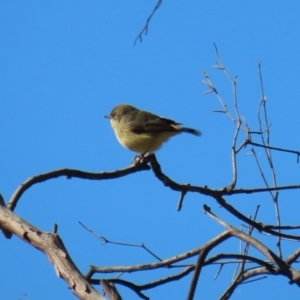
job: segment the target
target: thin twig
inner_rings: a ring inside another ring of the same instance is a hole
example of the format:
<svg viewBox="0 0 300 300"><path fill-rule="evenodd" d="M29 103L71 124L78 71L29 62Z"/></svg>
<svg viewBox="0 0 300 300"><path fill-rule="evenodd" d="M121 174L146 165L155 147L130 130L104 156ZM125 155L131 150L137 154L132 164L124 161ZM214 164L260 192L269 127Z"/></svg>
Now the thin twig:
<svg viewBox="0 0 300 300"><path fill-rule="evenodd" d="M141 42L142 42L142 38L143 34L146 36L148 34L149 24L151 20L155 13L161 5L162 4L162 0L158 0L156 5L153 9L151 13L147 19L146 22L144 26L136 38L134 42L134 46L136 44L138 40Z"/></svg>
<svg viewBox="0 0 300 300"><path fill-rule="evenodd" d="M260 80L261 90L262 99L261 103L259 107L263 107L263 114L264 118L265 126L268 130L266 132L266 141L264 138L264 134L261 135L261 137L263 145L265 145L269 146L270 144L270 129L269 131L270 126L268 120L268 118L266 106L266 97L264 91L263 81L262 76L261 62L259 60L258 62L258 67ZM269 163L270 168L273 181L273 186L276 187L277 185L276 175L275 170L274 163L272 157L272 153L269 148L265 147L266 156ZM280 217L280 213L278 201L278 191L275 191L275 194L271 193L271 195L273 199L275 211L277 226L281 225ZM281 239L279 236L277 239L277 249L280 257L282 257L281 244ZM259 122L260 130L262 131L260 116L260 112L261 110L259 108Z"/></svg>
<svg viewBox="0 0 300 300"><path fill-rule="evenodd" d="M104 267L90 266L90 270L88 272L85 277L89 279L96 273L132 272L136 272L144 270L152 270L160 268L175 268L179 267L174 264L192 257L198 255L200 251L205 248L209 249L218 245L226 240L230 237L229 232L225 231L205 244L197 248L175 256L171 258L162 261L149 264L144 264L132 266L112 267Z"/></svg>
<svg viewBox="0 0 300 300"><path fill-rule="evenodd" d="M143 244L134 244L119 242L112 241L102 236L100 236L94 233L95 232L91 229L90 229L80 221L79 222L79 223L83 228L89 232L95 237L103 242L103 244L109 243L111 244L123 246L135 247L142 248L149 253L158 260L161 261L163 260L160 258L155 254L147 247L142 243Z"/></svg>

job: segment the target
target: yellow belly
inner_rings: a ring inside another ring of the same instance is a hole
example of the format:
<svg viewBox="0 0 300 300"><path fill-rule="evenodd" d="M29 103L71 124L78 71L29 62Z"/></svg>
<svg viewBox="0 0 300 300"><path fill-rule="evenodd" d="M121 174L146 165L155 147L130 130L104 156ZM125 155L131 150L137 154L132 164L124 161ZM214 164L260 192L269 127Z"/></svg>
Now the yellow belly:
<svg viewBox="0 0 300 300"><path fill-rule="evenodd" d="M138 134L125 130L120 129L113 126L113 128L117 138L121 145L135 152L144 154L147 153L151 153L159 149L162 145L165 142L171 137L177 134L177 132L172 132L152 133L148 133Z"/></svg>

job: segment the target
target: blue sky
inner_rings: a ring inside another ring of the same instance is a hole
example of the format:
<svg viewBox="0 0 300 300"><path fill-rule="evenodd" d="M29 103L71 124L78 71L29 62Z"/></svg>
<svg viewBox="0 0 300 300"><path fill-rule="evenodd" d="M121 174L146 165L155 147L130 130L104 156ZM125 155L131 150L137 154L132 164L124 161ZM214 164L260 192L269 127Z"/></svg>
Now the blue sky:
<svg viewBox="0 0 300 300"><path fill-rule="evenodd" d="M257 110L260 99L259 79L256 59L261 60L269 118L272 125L271 144L299 151L300 141L296 134L300 126L299 77L300 52L299 17L300 5L299 1L190 1L164 2L151 21L148 36L134 46L134 41L157 1L118 1L0 1L0 141L0 165L1 169L0 192L7 201L18 186L29 177L60 168L73 168L94 172L111 171L128 166L134 154L119 145L107 119L102 118L117 104L127 103L179 121L190 127L200 129L203 134L201 138L185 135L174 138L156 154L164 172L176 181L218 189L229 184L232 175L230 148L235 127L225 115L211 112L220 107L215 96L202 94L206 89L200 82L202 68L208 72L231 109L232 105L232 88L222 72L210 68L217 62L213 44L217 44L220 54L232 76L238 75L238 95L241 113L249 122L251 129L257 130ZM79 225L79 220L100 235L115 241L139 244L143 243L159 256L164 259L202 245L224 230L203 213L203 204L207 204L229 223L240 228L242 223L229 215L210 198L194 194L187 194L181 213L176 211L179 194L161 185L151 172L141 172L120 179L108 181L93 181L59 178L33 187L24 194L15 212L44 231L51 231L54 223L58 223L58 231L72 257L82 272L86 273L90 264L104 266L131 265L156 261L142 250L111 245L102 245ZM14 237L11 241L2 238L0 253L2 292L6 299L36 299L74 299L65 282L55 276L53 267L43 254ZM284 278L272 278L240 286L231 299L284 299L288 293L290 299L298 299L298 290ZM217 280L213 280L219 267L205 267L197 291L197 300L204 293L206 299L217 299L231 281L234 269L227 265ZM247 215L253 214L257 204L262 204L258 220L270 224L275 224L274 210L270 197L266 195L237 196L226 199ZM300 183L299 167L294 156L275 152L274 159L279 185ZM264 185L252 158L247 149L239 155L239 176L238 187L256 187ZM279 193L283 224L299 224L298 191ZM152 299L185 299L191 278L145 292ZM143 283L172 273L168 271L126 275L122 278ZM239 241L232 239L220 251L230 253L239 251ZM138 299L130 290L119 288L124 299ZM285 245L282 253L286 256L299 246L295 243ZM264 241L274 250L276 241L272 238L263 237ZM263 158L264 150L258 149L259 156ZM270 179L270 171L266 168L266 174Z"/></svg>

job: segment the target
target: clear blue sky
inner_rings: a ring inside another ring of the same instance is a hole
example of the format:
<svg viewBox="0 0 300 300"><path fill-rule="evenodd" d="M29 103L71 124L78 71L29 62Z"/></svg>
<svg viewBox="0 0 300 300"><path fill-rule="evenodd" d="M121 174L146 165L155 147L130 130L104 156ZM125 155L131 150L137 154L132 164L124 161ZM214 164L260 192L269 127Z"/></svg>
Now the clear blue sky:
<svg viewBox="0 0 300 300"><path fill-rule="evenodd" d="M127 103L179 121L188 126L200 129L204 133L201 138L185 135L174 138L156 154L164 171L176 181L215 188L226 186L231 181L231 164L230 147L235 126L225 116L211 111L221 107L213 95L204 95L205 87L200 84L202 68L211 75L228 104L232 107L231 87L221 72L210 68L216 61L213 43L217 44L226 65L233 76L239 75L238 91L241 114L247 118L253 130L257 130L257 109L260 98L259 82L256 59L261 59L270 120L272 124L272 145L300 150L300 140L297 133L300 126L299 76L300 54L299 18L300 2L295 0L289 1L165 1L151 21L148 36L134 46L133 42L157 1L10 1L0 0L0 170L0 192L7 201L18 186L29 177L59 168L74 168L86 171L110 171L128 166L134 154L119 145L107 119L102 118L117 104ZM16 213L44 231L52 231L54 222L58 224L58 231L72 257L82 272L86 272L90 264L104 266L148 263L156 261L142 250L111 245L102 245L78 224L79 220L100 235L115 241L133 243L143 243L163 259L176 255L205 243L224 230L203 213L203 204L207 204L228 222L240 228L241 222L233 218L209 198L193 194L187 194L181 213L176 211L179 194L164 187L151 172L141 172L127 177L109 181L93 181L60 178L35 186L25 193L16 209ZM44 255L15 237L9 241L0 236L1 294L4 299L31 299L74 299L65 282L55 276L53 267ZM272 278L240 286L231 299L287 299L299 299L299 291L284 278ZM217 280L213 279L219 267L205 267L198 288L198 298L217 299L228 285L233 275L233 267L226 266ZM275 224L274 210L270 198L265 195L227 197L246 215L253 214L257 204L261 204L260 221ZM299 168L293 155L275 154L279 185L300 183ZM246 151L241 154L238 188L264 186L252 159ZM184 280L145 293L153 299L186 299L191 276ZM281 192L282 223L299 224L299 192ZM172 273L153 271L149 273L126 275L122 278L143 283ZM239 252L239 242L232 239L221 251L228 253ZM124 299L138 299L130 290L119 288ZM288 256L298 245L294 243L284 248L283 255ZM271 237L266 243L275 250L275 240Z"/></svg>

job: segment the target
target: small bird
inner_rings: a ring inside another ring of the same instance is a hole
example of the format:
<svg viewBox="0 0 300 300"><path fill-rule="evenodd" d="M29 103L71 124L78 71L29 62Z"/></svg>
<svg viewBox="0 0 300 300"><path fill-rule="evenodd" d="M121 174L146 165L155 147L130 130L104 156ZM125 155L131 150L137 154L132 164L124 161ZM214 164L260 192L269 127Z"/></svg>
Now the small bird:
<svg viewBox="0 0 300 300"><path fill-rule="evenodd" d="M122 104L117 106L111 111L110 115L104 116L110 119L111 125L115 133L117 138L121 145L135 152L140 153L142 157L145 157L157 150L171 137L184 132L198 136L202 135L200 131L191 128L181 127L181 124L167 118L161 117L146 111L140 110L128 104Z"/></svg>

